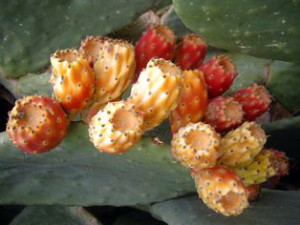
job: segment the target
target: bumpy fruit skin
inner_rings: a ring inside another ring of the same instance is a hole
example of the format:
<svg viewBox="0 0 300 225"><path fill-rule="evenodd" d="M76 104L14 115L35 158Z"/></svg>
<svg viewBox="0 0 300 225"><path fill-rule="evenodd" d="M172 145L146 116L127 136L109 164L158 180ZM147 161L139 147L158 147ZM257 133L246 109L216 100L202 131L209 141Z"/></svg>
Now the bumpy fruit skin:
<svg viewBox="0 0 300 225"><path fill-rule="evenodd" d="M143 132L142 128L143 122L143 113L137 109L134 104L128 102L122 101L117 102L110 102L94 116L92 118L89 124L89 135L91 141L97 149L101 152L105 152L111 154L120 154L126 151L139 141L141 137Z"/></svg>
<svg viewBox="0 0 300 225"><path fill-rule="evenodd" d="M238 101L243 105L244 115L245 120L249 121L253 121L254 120L266 112L267 112L270 106L271 102L271 96L264 86L255 84L253 84L245 88L239 90L232 94L232 95L236 101Z"/></svg>
<svg viewBox="0 0 300 225"><path fill-rule="evenodd" d="M172 148L172 153L175 158L184 166L192 169L197 170L205 168L210 168L215 166L219 155L217 151L219 144L220 137L214 130L211 126L208 125L201 122L196 123L189 123L187 126L180 128L178 132L173 136L171 144Z"/></svg>
<svg viewBox="0 0 300 225"><path fill-rule="evenodd" d="M94 64L94 70L96 74L95 85L95 93L92 101L102 105L106 103L114 100L120 97L132 81L134 74L136 64L135 59L134 47L128 42L123 40L113 39L106 38Z"/></svg>
<svg viewBox="0 0 300 225"><path fill-rule="evenodd" d="M183 71L183 75L182 86L177 106L175 110L171 113L170 119L171 129L173 134L177 132L179 128L185 126L190 122L195 123L200 121L203 117L205 113L207 106L207 93L205 80L202 72L198 70L187 70Z"/></svg>
<svg viewBox="0 0 300 225"><path fill-rule="evenodd" d="M221 139L220 144L218 150L221 155L218 161L221 164L232 167L240 167L245 166L251 163L255 157L262 149L266 141L266 135L264 131L260 126L253 122L244 122L241 126L236 129L229 132Z"/></svg>
<svg viewBox="0 0 300 225"><path fill-rule="evenodd" d="M67 132L67 127L68 123L65 113L57 101L49 97L34 95L32 96L27 96L16 101L15 106L9 114L9 118L6 129L8 136L18 148L27 153L34 153L36 154L46 152L56 147L61 141Z"/></svg>
<svg viewBox="0 0 300 225"><path fill-rule="evenodd" d="M206 82L208 86L208 91L210 98L212 98L218 96L222 94L227 90L228 90L233 82L233 81L237 75L236 67L233 63L227 56L223 55L218 55L211 58L207 61L202 64L199 68L204 73Z"/></svg>
<svg viewBox="0 0 300 225"><path fill-rule="evenodd" d="M231 97L220 96L211 100L208 105L204 121L209 124L213 126L217 132L222 132L230 130L237 127L238 126L242 123L243 119L243 114L242 105Z"/></svg>
<svg viewBox="0 0 300 225"><path fill-rule="evenodd" d="M159 59L153 58L147 65L146 69L142 71L138 80L132 87L131 93L129 101L135 104L138 108L144 112L144 130L150 130L157 126L165 119L169 117L172 111L176 108L181 86L181 82L182 74L181 70L171 62L163 59Z"/></svg>
<svg viewBox="0 0 300 225"><path fill-rule="evenodd" d="M135 82L138 78L140 73L146 66L152 57L161 58L168 60L173 60L175 53L175 46L176 38L174 32L170 28L166 26L159 25L157 26L149 27L142 35L136 44L135 49L136 59L137 65L135 74Z"/></svg>
<svg viewBox="0 0 300 225"><path fill-rule="evenodd" d="M281 177L287 175L288 175L289 171L289 159L284 152L274 149L266 149L263 151L270 151L274 154L275 160L273 163L274 167L276 168L276 172L275 176L280 178Z"/></svg>
<svg viewBox="0 0 300 225"><path fill-rule="evenodd" d="M275 176L278 169L276 163L276 161L275 156L273 152L269 150L263 150L257 155L251 164L248 165L244 167L236 168L234 169L237 175L242 178L244 185L249 186L253 184L260 184L264 182L269 178Z"/></svg>
<svg viewBox="0 0 300 225"><path fill-rule="evenodd" d="M226 216L236 216L242 213L249 205L248 200L248 192L241 180L232 170L227 167L223 166L217 166L213 168L202 169L196 172L194 170L192 173L195 183L196 188L199 196L207 206L217 212Z"/></svg>
<svg viewBox="0 0 300 225"><path fill-rule="evenodd" d="M182 70L186 70L195 69L202 65L204 59L206 55L207 49L207 45L204 39L199 36L196 34L188 34L184 36L183 36L180 42L176 48L175 61L176 65L180 67Z"/></svg>
<svg viewBox="0 0 300 225"><path fill-rule="evenodd" d="M80 56L78 51L73 49L68 49L55 52L51 57L52 71L52 75L49 82L53 85L53 92L55 97L67 112L71 114L75 114L82 111L85 107L92 96L94 92L95 73L90 66L88 61L84 58Z"/></svg>
<svg viewBox="0 0 300 225"><path fill-rule="evenodd" d="M80 54L89 61L91 67L93 67L95 62L98 57L99 52L101 48L103 48L103 42L109 38L102 36L88 36L83 40L82 40L79 51L80 51Z"/></svg>

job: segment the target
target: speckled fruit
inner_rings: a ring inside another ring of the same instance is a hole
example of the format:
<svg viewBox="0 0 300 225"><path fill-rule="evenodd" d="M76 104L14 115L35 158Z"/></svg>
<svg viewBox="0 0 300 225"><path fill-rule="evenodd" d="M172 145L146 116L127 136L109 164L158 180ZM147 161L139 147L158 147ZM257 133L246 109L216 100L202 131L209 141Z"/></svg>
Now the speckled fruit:
<svg viewBox="0 0 300 225"><path fill-rule="evenodd" d="M235 100L240 102L243 106L244 116L245 120L249 121L253 121L254 120L266 112L267 112L270 106L271 102L271 96L264 86L255 84L253 84L245 88L239 90L232 94Z"/></svg>
<svg viewBox="0 0 300 225"><path fill-rule="evenodd" d="M119 154L124 152L131 148L135 144L139 141L143 132L142 128L143 126L143 114L140 110L136 109L134 104L123 101L117 102L111 102L109 103L95 115L92 118L89 124L89 132L90 140L99 151L104 152L111 154Z"/></svg>
<svg viewBox="0 0 300 225"><path fill-rule="evenodd" d="M195 185L199 196L207 206L217 212L226 216L236 216L242 213L249 205L248 200L248 192L241 180L232 170L227 167L223 166L217 166L213 168L203 169L196 172L193 170L192 175L195 181Z"/></svg>
<svg viewBox="0 0 300 225"><path fill-rule="evenodd" d="M51 57L52 71L52 75L49 82L53 85L53 93L55 97L67 112L71 114L75 114L82 111L85 107L92 96L94 92L95 73L90 66L88 61L84 58L80 56L78 51L73 49L66 50L61 50L54 53Z"/></svg>
<svg viewBox="0 0 300 225"><path fill-rule="evenodd" d="M180 67L183 70L195 69L202 65L204 59L206 55L207 49L207 45L204 39L199 36L200 35L194 34L188 34L184 36L183 36L180 42L177 46L176 48L175 61L176 65Z"/></svg>
<svg viewBox="0 0 300 225"><path fill-rule="evenodd" d="M17 100L15 106L9 114L9 118L6 130L9 137L18 148L27 153L36 153L36 154L49 151L58 145L66 134L68 122L65 113L57 101L49 97L33 95L35 96L27 96L21 99Z"/></svg>
<svg viewBox="0 0 300 225"><path fill-rule="evenodd" d="M204 121L209 124L213 126L217 132L222 132L230 130L237 127L238 126L242 123L243 119L243 114L242 105L231 97L220 96L211 100L208 105Z"/></svg>
<svg viewBox="0 0 300 225"><path fill-rule="evenodd" d="M253 122L244 122L241 126L236 129L229 132L221 139L220 146L218 150L220 152L221 156L219 160L219 163L232 167L240 167L245 166L251 163L255 157L262 149L266 141L266 135L264 131L260 126Z"/></svg>
<svg viewBox="0 0 300 225"><path fill-rule="evenodd" d="M176 133L180 127L186 126L189 122L195 123L199 122L203 117L205 113L207 106L207 93L205 80L202 72L198 70L187 70L183 72L182 87L176 109L172 113L170 117L170 122L172 133Z"/></svg>
<svg viewBox="0 0 300 225"><path fill-rule="evenodd" d="M137 66L135 74L135 82L138 78L140 73L146 66L150 59L154 57L161 58L168 60L172 60L174 56L175 52L175 44L176 38L174 32L170 28L166 26L158 25L159 26L150 27L146 30L137 42L135 48Z"/></svg>
<svg viewBox="0 0 300 225"><path fill-rule="evenodd" d="M144 129L148 130L152 129L157 126L165 119L169 117L172 111L176 108L181 86L182 73L180 69L171 62L163 59L155 59L150 60L145 70L142 71L137 82L132 86L131 94L129 100L131 102L135 104L138 108L144 112Z"/></svg>
<svg viewBox="0 0 300 225"><path fill-rule="evenodd" d="M223 55L218 55L211 58L207 61L202 64L199 68L204 74L206 82L208 86L208 91L210 98L212 98L218 96L222 94L227 90L229 89L234 80L237 75L236 67L233 63L227 56Z"/></svg>
<svg viewBox="0 0 300 225"><path fill-rule="evenodd" d="M135 67L136 66L134 48L131 44L124 40L106 38L103 45L100 49L96 60L94 64L94 70L96 74L95 85L95 93L93 97L93 101L103 105L109 102L119 98L127 88L132 81L134 75Z"/></svg>
<svg viewBox="0 0 300 225"><path fill-rule="evenodd" d="M196 123L190 123L184 127L180 128L178 132L173 136L171 144L172 148L172 154L180 163L186 167L191 168L195 170L206 168L210 168L215 166L219 155L217 151L219 144L219 136L210 125L205 124L201 122Z"/></svg>

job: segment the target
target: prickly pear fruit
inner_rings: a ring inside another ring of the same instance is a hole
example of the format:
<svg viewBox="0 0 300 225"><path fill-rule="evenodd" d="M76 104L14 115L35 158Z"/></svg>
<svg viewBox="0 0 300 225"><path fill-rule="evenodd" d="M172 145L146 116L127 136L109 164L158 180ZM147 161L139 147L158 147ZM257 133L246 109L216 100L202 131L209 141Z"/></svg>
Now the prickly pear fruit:
<svg viewBox="0 0 300 225"><path fill-rule="evenodd" d="M180 163L186 167L191 168L195 170L206 168L210 168L215 166L219 155L217 151L219 144L219 135L215 132L213 128L207 124L200 122L197 123L190 123L184 127L180 128L178 132L173 136L171 144L172 148L172 154Z"/></svg>
<svg viewBox="0 0 300 225"><path fill-rule="evenodd" d="M289 171L289 159L284 152L278 150L272 149L267 149L265 150L272 151L275 157L275 162L276 172L275 176L281 177L282 176L288 175Z"/></svg>
<svg viewBox="0 0 300 225"><path fill-rule="evenodd" d="M236 216L242 213L244 209L248 208L248 192L241 180L232 170L227 167L223 166L215 166L217 167L203 169L198 171L192 171L192 175L194 179L196 188L199 196L207 206L217 212L226 216Z"/></svg>
<svg viewBox="0 0 300 225"><path fill-rule="evenodd" d="M68 122L65 113L58 102L49 97L34 95L32 96L27 96L21 99L17 100L15 105L11 112L10 112L6 130L9 137L18 148L27 153L34 153L36 154L46 152L52 149L58 145L66 134Z"/></svg>
<svg viewBox="0 0 300 225"><path fill-rule="evenodd" d="M220 96L211 100L208 105L204 121L209 124L213 126L217 132L222 132L230 130L237 127L238 126L242 123L243 119L243 114L242 105L231 97Z"/></svg>
<svg viewBox="0 0 300 225"><path fill-rule="evenodd" d="M80 56L78 51L74 49L69 49L65 50L60 50L55 52L51 57L52 71L52 75L49 82L53 85L53 92L55 97L58 101L69 114L75 114L82 111L88 102L91 98L94 92L95 73L89 65L89 62L84 58Z"/></svg>
<svg viewBox="0 0 300 225"><path fill-rule="evenodd" d="M94 70L96 74L95 85L95 93L93 98L93 102L97 102L99 104L104 104L108 102L112 101L120 97L132 81L134 74L136 62L135 61L134 47L128 42L123 40L113 39L106 38L104 42L102 47L99 52L94 64Z"/></svg>
<svg viewBox="0 0 300 225"><path fill-rule="evenodd" d="M237 175L242 179L244 184L247 186L254 184L260 184L264 182L269 178L275 176L278 169L276 162L275 155L271 150L263 150L257 155L251 164L248 165L244 167L236 168L234 169Z"/></svg>
<svg viewBox="0 0 300 225"><path fill-rule="evenodd" d="M218 55L211 58L207 61L202 64L199 68L204 74L206 82L208 86L208 91L210 98L212 98L218 96L222 94L227 90L228 90L233 82L233 81L237 75L236 67L233 63L227 56L223 55Z"/></svg>
<svg viewBox="0 0 300 225"><path fill-rule="evenodd" d="M129 101L133 103L140 109L144 112L144 129L148 130L152 129L160 124L164 119L168 118L172 111L176 108L181 86L181 81L182 73L180 69L171 62L163 59L158 59L154 58L148 62L146 69L142 71L138 80L133 86L131 92L130 96Z"/></svg>
<svg viewBox="0 0 300 225"><path fill-rule="evenodd" d="M136 44L135 49L136 58L137 66L135 74L135 82L138 78L140 73L146 66L152 57L161 58L168 60L172 60L175 54L175 46L176 38L174 33L171 28L161 25L157 26L149 27L143 34Z"/></svg>
<svg viewBox="0 0 300 225"><path fill-rule="evenodd" d="M176 109L171 113L170 119L171 129L173 134L177 132L179 128L185 126L190 122L195 123L200 121L203 117L205 113L207 105L207 93L205 80L202 72L198 70L187 70L183 72L183 76L182 87Z"/></svg>
<svg viewBox="0 0 300 225"><path fill-rule="evenodd" d="M111 154L119 154L124 152L128 150L135 144L139 141L142 135L143 131L142 129L143 125L143 114L140 110L136 109L135 105L131 103L123 101L117 102L111 102L109 103L95 115L92 118L89 124L89 135L91 141L97 149L101 152L105 152Z"/></svg>
<svg viewBox="0 0 300 225"><path fill-rule="evenodd" d="M207 45L204 39L199 36L200 35L194 34L188 34L184 36L183 36L180 42L176 48L175 61L176 65L180 67L183 70L197 69L202 63L206 55L207 49Z"/></svg>
<svg viewBox="0 0 300 225"><path fill-rule="evenodd" d="M244 122L241 126L236 129L229 132L221 139L220 144L218 150L221 155L218 162L227 166L234 167L240 167L245 166L251 163L255 157L262 149L266 141L266 135L264 131L260 126L253 122Z"/></svg>
<svg viewBox="0 0 300 225"><path fill-rule="evenodd" d="M264 86L255 84L253 84L245 88L239 90L232 94L233 98L237 101L239 101L243 106L244 116L245 120L250 121L252 121L266 112L267 112L270 106L271 102L271 96Z"/></svg>

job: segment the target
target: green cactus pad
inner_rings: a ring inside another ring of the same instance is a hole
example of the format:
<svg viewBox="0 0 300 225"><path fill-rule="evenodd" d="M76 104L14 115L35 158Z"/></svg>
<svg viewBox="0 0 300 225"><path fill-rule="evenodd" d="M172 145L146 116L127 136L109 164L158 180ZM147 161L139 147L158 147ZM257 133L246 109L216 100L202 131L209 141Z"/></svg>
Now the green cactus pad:
<svg viewBox="0 0 300 225"><path fill-rule="evenodd" d="M278 62L280 69L274 69L274 71L271 71L269 78L266 85L268 89L272 94L274 98L287 108L294 111L300 111L300 64L288 66L284 62L280 63Z"/></svg>
<svg viewBox="0 0 300 225"><path fill-rule="evenodd" d="M263 225L277 224L284 225L295 225L299 224L300 218L299 209L300 205L299 201L300 195L300 191L285 191L263 190L262 197L259 201L251 203L250 207L237 217L225 217L216 213L210 209L196 196L190 196L186 197L163 202L155 204L151 207L151 211L154 216L156 216L168 224L173 225L181 225L185 224L192 225L250 225L256 224Z"/></svg>
<svg viewBox="0 0 300 225"><path fill-rule="evenodd" d="M122 155L109 155L99 153L89 140L86 125L76 122L69 127L69 133L60 146L48 153L37 155L24 154L13 146L5 133L0 133L0 171L0 204L24 204L29 205L33 204L92 205L128 205L145 204L184 195L194 191L194 185L190 176L189 171L176 162L170 154L170 144L159 145L149 137L145 137L140 143L128 152Z"/></svg>
<svg viewBox="0 0 300 225"><path fill-rule="evenodd" d="M292 1L276 0L278 1L264 0L257 1L251 0L232 0L228 1L210 0L173 0L173 4L176 12L186 26L192 30L204 36L210 45L215 47L232 51L245 53L261 57L287 61L299 62L300 46L300 28L299 24L300 18L300 2L296 0Z"/></svg>
<svg viewBox="0 0 300 225"><path fill-rule="evenodd" d="M14 218L10 225L72 225L101 225L101 223L97 221L97 219L90 214L81 207L75 207L53 206L31 206L25 208L18 216Z"/></svg>
<svg viewBox="0 0 300 225"><path fill-rule="evenodd" d="M105 35L128 24L144 12L161 4L162 0L131 0L109 1L105 0L91 1L85 1L69 0L65 1L55 0L50 1L46 0L35 0L31 1L11 0L0 6L0 22L1 26L0 35L0 70L4 71L5 75L11 77L17 77L28 72L35 72L48 64L50 55L57 49L69 48L76 47L84 36L89 35Z"/></svg>

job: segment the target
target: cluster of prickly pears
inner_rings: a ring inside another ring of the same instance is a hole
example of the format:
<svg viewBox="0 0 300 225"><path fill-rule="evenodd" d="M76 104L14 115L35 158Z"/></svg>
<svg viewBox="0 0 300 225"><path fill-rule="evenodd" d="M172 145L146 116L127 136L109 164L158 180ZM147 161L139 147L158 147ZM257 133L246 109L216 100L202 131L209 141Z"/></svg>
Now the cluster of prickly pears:
<svg viewBox="0 0 300 225"><path fill-rule="evenodd" d="M263 129L253 121L268 110L271 102L270 95L264 87L255 84L237 91L230 96L221 96L231 85L237 74L236 66L224 55L216 55L204 63L207 47L206 42L200 37L194 34L185 35L176 47L174 32L168 27L160 25L148 28L138 41L135 48L127 41L97 36L89 36L82 41L79 50L74 49L60 50L51 55L52 75L50 81L53 86L54 99L41 96L28 96L18 101L10 114L7 130L9 136L15 145L26 152L33 153L46 152L57 146L65 135L69 121L79 114L84 122L88 123L90 140L99 151L111 154L120 154L128 150L137 143L145 132L156 127L168 117L173 135L171 146L173 156L191 171L200 198L212 209L226 216L237 215L247 208L250 190L258 190L257 185L274 176L282 176L288 173L288 160L284 153L274 150L262 150L267 139ZM121 101L121 96L134 79L134 75L136 79L132 87L130 97Z"/></svg>
<svg viewBox="0 0 300 225"><path fill-rule="evenodd" d="M77 115L81 115L82 120L88 123L90 140L99 151L111 154L119 154L128 150L139 141L145 131L152 129L157 126L165 119L169 117L172 112L176 108L182 84L182 71L174 64L168 60L151 57L142 71L137 81L132 88L130 98L121 101L121 96L132 81L134 77L136 65L135 48L125 40L114 39L98 36L89 36L82 41L79 50L74 49L58 50L51 56L52 74L50 82L53 86L54 99L41 96L28 96L21 100L17 101L15 106L11 113L7 128L8 133L14 144L24 151L38 153L48 151L57 146L66 133L66 128L70 121ZM163 31L163 27L152 31L156 34Z"/></svg>
<svg viewBox="0 0 300 225"><path fill-rule="evenodd" d="M190 123L186 126L179 129L177 133L173 135L172 142L172 155L184 166L190 168L192 173L199 196L208 207L226 216L239 215L248 205L248 194L252 198L254 193L249 194L248 187L261 184L271 177L278 176L282 176L288 174L288 159L283 152L263 148L267 138L262 128L254 122L245 122L236 129L229 132L222 137L208 124L199 122L197 123Z"/></svg>
<svg viewBox="0 0 300 225"><path fill-rule="evenodd" d="M140 90L134 87L134 94L144 101L146 95L139 94L139 92L149 92L149 87L148 83L151 78L156 80L158 86L153 86L154 90L160 88L160 82L156 77L155 73L148 77L144 75L143 67L153 56L174 60L175 64L183 70L183 77L177 106L171 114L169 119L173 136L171 144L171 150L174 157L184 166L191 169L192 173L199 196L208 206L217 212L227 216L240 214L249 205L249 201L259 189L259 184L274 176L281 176L287 174L288 168L287 157L281 152L281 156L270 150L262 150L267 138L263 129L253 121L269 109L271 101L270 95L264 87L256 84L237 91L230 96L222 96L230 87L238 73L235 64L225 55L217 55L204 62L207 46L204 40L197 35L191 34L184 36L176 47L174 34L169 28L162 26L148 28L137 43L136 50L137 64L139 68L135 76L139 77L137 84ZM157 102L153 99L150 104L142 106L145 111L148 107L149 118L153 118L154 113L153 106L160 104L160 98L156 96Z"/></svg>

